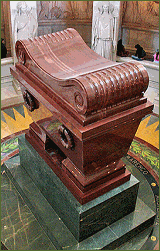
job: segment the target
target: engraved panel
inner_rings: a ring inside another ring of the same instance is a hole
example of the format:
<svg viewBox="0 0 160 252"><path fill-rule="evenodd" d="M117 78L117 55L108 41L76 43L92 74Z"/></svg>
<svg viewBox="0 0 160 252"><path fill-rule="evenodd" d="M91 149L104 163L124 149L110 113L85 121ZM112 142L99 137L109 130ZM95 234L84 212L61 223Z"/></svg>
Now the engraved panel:
<svg viewBox="0 0 160 252"><path fill-rule="evenodd" d="M45 34L52 33L63 30L67 28L73 28L77 30L80 34L89 47L91 47L91 36L92 18L93 2L91 1L37 1L37 6L38 28L38 35L43 35Z"/></svg>

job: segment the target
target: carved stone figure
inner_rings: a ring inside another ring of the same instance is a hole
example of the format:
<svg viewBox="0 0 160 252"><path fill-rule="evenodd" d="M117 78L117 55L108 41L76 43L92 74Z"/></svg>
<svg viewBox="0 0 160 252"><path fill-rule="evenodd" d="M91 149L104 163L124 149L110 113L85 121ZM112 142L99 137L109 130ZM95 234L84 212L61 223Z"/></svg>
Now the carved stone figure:
<svg viewBox="0 0 160 252"><path fill-rule="evenodd" d="M14 64L16 64L17 60L16 54L15 51L15 44L17 40L32 38L36 36L37 34L37 30L38 26L37 19L34 13L32 8L29 8L25 1L22 1L18 2L16 7L17 11L17 13L14 20L14 27L13 47L13 52ZM15 78L13 80L16 90L20 91L20 89L19 84Z"/></svg>
<svg viewBox="0 0 160 252"><path fill-rule="evenodd" d="M113 55L116 50L117 40L116 42L117 26L118 9L114 6L108 1L102 5L102 10L99 9L100 13L99 12L99 17L97 18L93 27L93 32L94 36L93 41L93 48L95 52L109 60L113 60Z"/></svg>
<svg viewBox="0 0 160 252"><path fill-rule="evenodd" d="M32 8L30 9L27 5L25 1L20 1L22 2L18 2L17 7L17 14L15 18L14 25L14 30L15 42L20 39L26 39L32 37L34 37L36 34L37 27L38 27L36 19L33 15L32 12Z"/></svg>

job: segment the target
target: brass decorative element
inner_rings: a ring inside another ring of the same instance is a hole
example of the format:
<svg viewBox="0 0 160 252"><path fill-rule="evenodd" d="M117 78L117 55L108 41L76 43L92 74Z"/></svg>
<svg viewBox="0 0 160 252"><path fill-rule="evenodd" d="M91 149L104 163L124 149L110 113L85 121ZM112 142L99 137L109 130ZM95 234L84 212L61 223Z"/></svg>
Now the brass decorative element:
<svg viewBox="0 0 160 252"><path fill-rule="evenodd" d="M158 240L157 239L155 236L151 236L151 240L154 241Z"/></svg>

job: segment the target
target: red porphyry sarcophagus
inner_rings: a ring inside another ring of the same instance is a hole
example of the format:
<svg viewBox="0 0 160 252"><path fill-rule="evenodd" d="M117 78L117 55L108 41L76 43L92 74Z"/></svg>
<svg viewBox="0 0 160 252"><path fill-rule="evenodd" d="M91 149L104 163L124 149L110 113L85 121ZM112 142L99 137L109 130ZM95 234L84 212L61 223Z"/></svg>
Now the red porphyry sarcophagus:
<svg viewBox="0 0 160 252"><path fill-rule="evenodd" d="M128 151L142 118L153 111L153 105L143 96L148 86L149 80L147 72L143 66L137 62L120 63L109 61L97 54L88 47L76 30L69 28L66 30L25 40L20 40L16 42L16 51L18 62L11 70L12 75L20 82L25 102L30 114L33 118L33 122L30 126L29 131L26 135L27 140L31 143L41 156L67 187L81 204L85 203L124 183L130 179L130 175L121 159ZM56 144L61 151L58 155L51 154Z"/></svg>

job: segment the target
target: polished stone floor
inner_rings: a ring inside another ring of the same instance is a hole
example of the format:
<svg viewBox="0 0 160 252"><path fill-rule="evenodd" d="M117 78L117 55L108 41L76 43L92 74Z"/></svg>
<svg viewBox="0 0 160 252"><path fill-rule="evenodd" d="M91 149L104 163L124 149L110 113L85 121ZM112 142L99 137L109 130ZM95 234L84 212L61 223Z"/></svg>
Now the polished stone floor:
<svg viewBox="0 0 160 252"><path fill-rule="evenodd" d="M54 250L59 248L56 242L58 239L58 244L65 244L63 237L65 236L66 230L64 224L63 226L60 219L57 223L57 229L60 231L55 234L56 239L54 243L51 239L50 234L47 228L43 226L36 216L34 211L31 211L28 201L26 201L14 186L4 170L3 163L7 160L13 165L19 154L18 143L18 136L23 134L27 129L32 120L24 105L18 105L18 106L7 108L1 111L1 162L2 166L1 185L1 212L2 222L1 239L4 246L10 250ZM140 180L139 199L143 201L150 208L157 213L157 214L153 228L148 228L144 231L116 249L118 250L159 250L159 220L158 216L159 204L159 119L157 115L153 114L143 118L127 156L122 160L126 163L127 167L136 178ZM80 245L82 250L92 250L93 247L90 247L90 238ZM60 247L66 251L68 248L64 245ZM39 198L39 200L45 204L44 198Z"/></svg>

